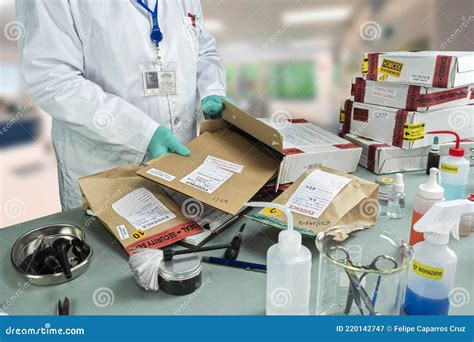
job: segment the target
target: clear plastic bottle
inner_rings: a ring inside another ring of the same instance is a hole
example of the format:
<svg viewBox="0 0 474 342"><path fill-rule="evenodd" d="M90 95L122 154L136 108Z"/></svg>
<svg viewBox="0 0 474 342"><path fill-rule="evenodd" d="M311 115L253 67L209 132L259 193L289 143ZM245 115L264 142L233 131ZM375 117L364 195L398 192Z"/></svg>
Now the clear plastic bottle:
<svg viewBox="0 0 474 342"><path fill-rule="evenodd" d="M410 245L414 245L419 242L423 241L423 234L414 230L414 224L436 203L444 200L444 190L439 184L439 170L436 168L430 168L430 176L427 182L423 184L419 185L418 190L413 203L412 225L410 235Z"/></svg>
<svg viewBox="0 0 474 342"><path fill-rule="evenodd" d="M434 204L430 210L415 224L415 230L423 232L425 241L418 243L414 246L414 261L409 273L404 302L404 310L409 315L447 315L449 311L449 294L453 287L455 278L457 263L457 254L447 246L451 231L455 238L459 240L457 221L461 215L474 211L474 203L467 200L456 200L458 201L441 202Z"/></svg>
<svg viewBox="0 0 474 342"><path fill-rule="evenodd" d="M301 234L293 229L293 218L291 212L284 206L272 203L260 202L250 202L245 205L251 207L272 207L284 212L287 217L288 229L280 232L278 239L278 243L270 247L267 253L267 282L266 315L309 315L309 307L311 276L312 255L308 248L302 245L302 238Z"/></svg>
<svg viewBox="0 0 474 342"><path fill-rule="evenodd" d="M389 197L387 209L387 216L391 218L397 219L405 217L405 211L406 195L404 191L404 187L403 174L397 173L395 177L395 181L393 185L392 192Z"/></svg>
<svg viewBox="0 0 474 342"><path fill-rule="evenodd" d="M456 146L449 149L449 155L441 158L440 164L440 168L442 181L442 185L445 190L445 194L446 200L464 199L467 195L467 189L470 167L470 162L464 156L464 149L460 147L460 137L456 132L448 131L433 131L428 134L453 134L456 138Z"/></svg>

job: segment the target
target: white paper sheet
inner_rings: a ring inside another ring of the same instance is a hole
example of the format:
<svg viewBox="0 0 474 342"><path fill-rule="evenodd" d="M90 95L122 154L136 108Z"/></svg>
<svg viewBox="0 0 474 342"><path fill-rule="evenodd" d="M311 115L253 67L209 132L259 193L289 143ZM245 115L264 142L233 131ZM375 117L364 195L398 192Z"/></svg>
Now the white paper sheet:
<svg viewBox="0 0 474 342"><path fill-rule="evenodd" d="M141 229L146 230L152 227L177 217L173 213L160 202L150 191L145 188L139 188L112 204L112 208L121 216L131 223L136 229Z"/></svg>
<svg viewBox="0 0 474 342"><path fill-rule="evenodd" d="M243 165L238 164L212 156L208 156L205 161L205 163L208 163L226 170L229 171L236 173L240 173L243 171L244 167Z"/></svg>
<svg viewBox="0 0 474 342"><path fill-rule="evenodd" d="M212 193L234 174L233 173L208 163L203 163L197 168L192 172L179 181L183 183L205 192L208 193Z"/></svg>
<svg viewBox="0 0 474 342"><path fill-rule="evenodd" d="M319 170L315 170L303 181L286 204L289 209L294 212L318 219L333 199L351 180L348 178L332 174Z"/></svg>
<svg viewBox="0 0 474 342"><path fill-rule="evenodd" d="M147 171L147 173L151 175L162 179L168 181L173 181L176 177L163 171L153 168Z"/></svg>

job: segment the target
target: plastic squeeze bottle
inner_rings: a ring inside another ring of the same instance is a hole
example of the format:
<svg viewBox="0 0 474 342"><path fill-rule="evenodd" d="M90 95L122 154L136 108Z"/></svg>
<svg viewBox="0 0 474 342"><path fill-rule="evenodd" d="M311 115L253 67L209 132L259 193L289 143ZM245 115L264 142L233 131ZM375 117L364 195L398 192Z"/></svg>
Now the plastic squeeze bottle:
<svg viewBox="0 0 474 342"><path fill-rule="evenodd" d="M403 174L397 173L395 177L395 181L393 184L392 192L389 197L388 201L388 205L386 215L391 218L399 219L405 217L405 211L406 195L404 191L405 187L403 178Z"/></svg>
<svg viewBox="0 0 474 342"><path fill-rule="evenodd" d="M267 266L266 315L309 315L309 307L310 291L312 256L310 250L302 245L302 237L300 233L294 230L292 213L284 206L272 203L262 202L249 202L244 205L251 207L268 207L277 209L283 212L287 217L287 229L280 232L278 238L278 242L269 248L267 254Z"/></svg>
<svg viewBox="0 0 474 342"><path fill-rule="evenodd" d="M429 178L426 183L419 185L413 204L412 222L410 236L410 245L414 245L419 242L423 241L423 234L414 230L414 225L435 203L444 201L444 189L439 184L440 174L438 168L431 168Z"/></svg>
<svg viewBox="0 0 474 342"><path fill-rule="evenodd" d="M437 202L414 226L416 231L423 232L425 241L418 243L414 246L414 259L412 267L409 272L404 304L404 310L409 315L447 315L449 311L449 294L454 284L457 262L457 254L447 246L450 233L459 241L458 226L460 216L474 211L474 203L467 200Z"/></svg>
<svg viewBox="0 0 474 342"><path fill-rule="evenodd" d="M464 149L460 147L460 137L456 132L450 131L432 131L427 134L453 134L456 138L456 146L449 149L449 155L442 158L441 157L440 166L442 185L445 190L445 194L446 200L464 199L467 195L466 191L467 191L470 163L464 156Z"/></svg>

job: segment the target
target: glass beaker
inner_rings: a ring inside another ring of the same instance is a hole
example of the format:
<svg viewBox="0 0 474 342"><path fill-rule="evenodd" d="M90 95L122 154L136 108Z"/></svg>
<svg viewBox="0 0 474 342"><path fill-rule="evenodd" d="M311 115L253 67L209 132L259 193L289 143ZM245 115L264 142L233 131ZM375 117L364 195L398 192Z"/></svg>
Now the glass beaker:
<svg viewBox="0 0 474 342"><path fill-rule="evenodd" d="M362 229L353 232L342 242L340 231L346 228L353 230L352 226L338 226L327 231L319 233L316 239L316 246L320 254L319 262L316 315L400 315L405 292L408 268L413 259L413 249L398 237L388 232L374 228L359 227Z"/></svg>

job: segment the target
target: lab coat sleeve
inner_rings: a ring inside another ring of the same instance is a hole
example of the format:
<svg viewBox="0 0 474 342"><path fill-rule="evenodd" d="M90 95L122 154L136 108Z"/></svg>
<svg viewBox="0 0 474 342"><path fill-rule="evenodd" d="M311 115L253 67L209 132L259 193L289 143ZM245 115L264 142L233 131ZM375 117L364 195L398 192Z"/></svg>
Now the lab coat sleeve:
<svg viewBox="0 0 474 342"><path fill-rule="evenodd" d="M50 114L53 118L70 124L70 128L87 139L98 143L131 161L138 161L143 159L152 136L159 125L143 112L118 96L105 92L100 86L84 77L84 64L83 45L76 31L68 0L16 0L17 19L25 28L23 37L19 40L20 60L20 67L27 91L34 103Z"/></svg>
<svg viewBox="0 0 474 342"><path fill-rule="evenodd" d="M197 18L200 31L199 42L199 53L197 69L197 82L198 92L201 100L210 95L217 95L226 96L226 78L224 66L221 57L216 48L216 39L205 29L204 24L203 13L200 1L198 0Z"/></svg>

